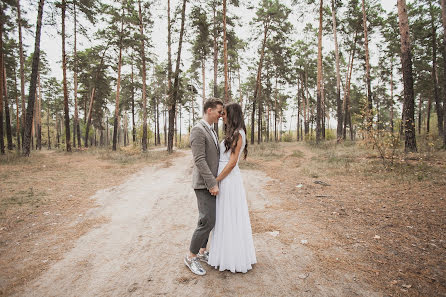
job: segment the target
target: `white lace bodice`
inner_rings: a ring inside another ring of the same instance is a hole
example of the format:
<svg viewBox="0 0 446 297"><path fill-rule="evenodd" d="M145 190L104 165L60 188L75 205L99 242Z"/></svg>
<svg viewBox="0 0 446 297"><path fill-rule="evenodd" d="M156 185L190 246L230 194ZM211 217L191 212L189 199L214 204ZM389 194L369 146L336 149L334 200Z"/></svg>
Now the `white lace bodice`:
<svg viewBox="0 0 446 297"><path fill-rule="evenodd" d="M220 145L220 155L219 162L228 162L230 158L231 152L231 150L229 150L226 152L225 153L226 148L224 144L224 140L222 140L219 145ZM237 165L241 155L243 152L246 142L246 137L245 133L243 129L240 129L239 132L242 137L242 147L239 154L238 158Z"/></svg>

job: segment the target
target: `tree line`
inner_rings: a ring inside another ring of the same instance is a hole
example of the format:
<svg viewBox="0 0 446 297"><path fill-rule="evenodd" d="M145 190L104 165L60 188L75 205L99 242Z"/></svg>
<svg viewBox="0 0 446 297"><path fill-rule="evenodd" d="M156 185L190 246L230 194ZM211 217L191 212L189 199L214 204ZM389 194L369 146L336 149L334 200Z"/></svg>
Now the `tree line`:
<svg viewBox="0 0 446 297"><path fill-rule="evenodd" d="M190 0L164 1L122 0L118 1L78 0L40 1L27 5L26 9L39 11L34 22L18 0L4 0L0 5L0 152L18 150L28 157L32 148L41 149L42 145L62 147L69 152L74 148L111 145L113 151L132 142L146 152L150 141L155 145L165 144L170 153L185 133L181 129L186 122L189 129L200 116L199 107L208 96L223 98L225 102L235 101L242 105L246 118L251 144L272 141L313 139L317 142L332 138L341 141L375 133L388 132L404 139L405 151L417 151L416 136L438 137L446 148L446 42L445 31L446 21L444 0L395 1L396 8L387 14L378 0L293 0L289 6L279 0L259 0L249 4L233 0ZM60 55L62 77L52 76L47 54L40 49L41 34L48 26L54 26L61 36ZM154 22L158 16L155 11L163 17L167 31L167 44L154 44L153 34ZM30 31L34 33L34 46L27 48L23 41L23 34ZM166 47L167 59L161 60L154 54L153 47ZM239 9L249 10L253 16L249 21L236 14ZM241 36L239 28L248 24L250 28L250 37ZM90 44L79 50L79 38ZM184 56L190 57L190 68L183 64ZM330 127L331 118L336 119L336 127Z"/></svg>

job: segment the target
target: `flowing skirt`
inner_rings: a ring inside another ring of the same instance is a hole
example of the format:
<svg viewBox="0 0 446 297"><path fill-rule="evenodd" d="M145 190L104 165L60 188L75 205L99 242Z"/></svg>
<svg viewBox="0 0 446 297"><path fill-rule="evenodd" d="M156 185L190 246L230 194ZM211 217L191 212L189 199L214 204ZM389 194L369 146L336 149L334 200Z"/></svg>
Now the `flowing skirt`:
<svg viewBox="0 0 446 297"><path fill-rule="evenodd" d="M252 268L252 264L256 264L256 258L249 215L244 186L239 167L237 165L226 178L221 181L219 185L219 193L216 198L216 222L212 233L209 260L208 264L217 268L221 271L228 270L232 272L241 272L245 273ZM225 162L220 162L219 167L219 173L225 167Z"/></svg>

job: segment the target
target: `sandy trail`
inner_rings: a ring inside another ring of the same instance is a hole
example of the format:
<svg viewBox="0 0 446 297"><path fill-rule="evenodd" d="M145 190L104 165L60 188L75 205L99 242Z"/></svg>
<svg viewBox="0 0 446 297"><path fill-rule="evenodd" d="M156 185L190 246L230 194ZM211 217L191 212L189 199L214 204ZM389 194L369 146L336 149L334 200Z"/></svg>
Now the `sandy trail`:
<svg viewBox="0 0 446 297"><path fill-rule="evenodd" d="M244 275L218 271L206 265L208 273L204 278L193 275L185 266L183 262L198 215L195 196L191 186L192 160L191 154L188 150L183 156L175 159L170 167L147 167L118 187L98 192L93 198L100 206L88 212L87 217L106 217L108 221L78 239L73 249L67 252L61 261L57 262L38 278L26 286L25 291L16 294L22 296L382 296L369 290L367 285L358 281L346 281L347 276L339 275L334 279L326 277L321 273L322 269L310 249L300 243L300 237L286 246L269 232L255 232L254 239L258 261L253 270ZM274 220L266 210L277 201L263 187L272 183L263 172L243 170L244 179L250 211L265 215L264 220ZM323 232L302 221L302 230L323 237Z"/></svg>

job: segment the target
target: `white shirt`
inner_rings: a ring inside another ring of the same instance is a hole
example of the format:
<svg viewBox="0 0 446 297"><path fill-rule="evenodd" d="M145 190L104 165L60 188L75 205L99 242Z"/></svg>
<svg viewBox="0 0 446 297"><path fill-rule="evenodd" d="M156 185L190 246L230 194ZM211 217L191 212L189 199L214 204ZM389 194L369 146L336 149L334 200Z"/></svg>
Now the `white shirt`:
<svg viewBox="0 0 446 297"><path fill-rule="evenodd" d="M213 137L214 141L216 145L217 146L218 146L218 142L216 136L215 130L213 128L206 120L202 119L201 120L204 124L205 122L205 124L211 131L211 133Z"/></svg>

